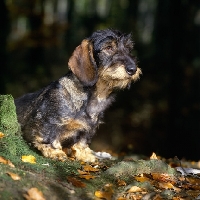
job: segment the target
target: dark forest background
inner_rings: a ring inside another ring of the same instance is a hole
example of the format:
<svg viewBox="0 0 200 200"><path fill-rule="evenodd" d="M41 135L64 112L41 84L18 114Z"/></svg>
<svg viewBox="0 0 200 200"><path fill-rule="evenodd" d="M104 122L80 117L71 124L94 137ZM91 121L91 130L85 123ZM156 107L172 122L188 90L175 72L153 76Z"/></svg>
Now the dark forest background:
<svg viewBox="0 0 200 200"><path fill-rule="evenodd" d="M0 81L0 94L12 94L15 98L25 93L35 91L65 74L68 70L67 61L75 47L80 44L81 40L88 36L97 29L113 28L132 34L135 42L134 54L137 58L139 67L142 68L143 74L140 81L132 85L131 89L119 92L115 102L108 110L105 115L105 124L101 125L92 143L92 148L96 150L110 150L114 152L129 152L150 155L153 151L162 156L192 159L200 160L200 0L194 0L67 0L1 0L0 5L0 56L1 60Z"/></svg>

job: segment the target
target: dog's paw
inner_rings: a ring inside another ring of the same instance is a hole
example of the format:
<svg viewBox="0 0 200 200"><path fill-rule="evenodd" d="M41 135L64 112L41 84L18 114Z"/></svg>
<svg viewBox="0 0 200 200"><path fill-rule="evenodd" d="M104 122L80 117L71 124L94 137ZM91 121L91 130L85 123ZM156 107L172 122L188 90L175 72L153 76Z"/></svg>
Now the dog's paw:
<svg viewBox="0 0 200 200"><path fill-rule="evenodd" d="M37 149L40 150L43 155L44 156L55 160L64 161L67 159L67 156L65 152L60 149L56 149L51 147L53 146L46 144L39 144L35 147L39 148Z"/></svg>
<svg viewBox="0 0 200 200"><path fill-rule="evenodd" d="M62 161L66 161L68 157L67 156L62 150L56 149L51 149L49 153L48 151L48 155L45 157L48 157L52 159Z"/></svg>
<svg viewBox="0 0 200 200"><path fill-rule="evenodd" d="M75 144L74 146L73 144L72 151L72 156L74 157L78 160L86 162L94 162L96 161L96 157L93 152L88 146L84 147L81 145Z"/></svg>

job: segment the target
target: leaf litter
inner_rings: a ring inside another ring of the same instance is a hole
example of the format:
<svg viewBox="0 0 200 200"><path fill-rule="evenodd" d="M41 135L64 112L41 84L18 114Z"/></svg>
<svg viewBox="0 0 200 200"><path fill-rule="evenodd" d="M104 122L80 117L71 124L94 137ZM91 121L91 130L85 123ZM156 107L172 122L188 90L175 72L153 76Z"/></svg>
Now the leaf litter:
<svg viewBox="0 0 200 200"><path fill-rule="evenodd" d="M173 159L166 160L161 158L154 153L149 159L143 160L126 159L119 161L105 161L101 160L98 162L91 164L82 162L79 169L77 167L77 173L71 173L65 178L66 182L63 181L63 176L61 181L54 182L64 187L69 188L69 193L73 190L73 195L87 194L91 189L90 195L91 199L96 198L109 200L114 199L118 200L133 199L150 199L154 200L165 199L179 200L184 199L200 199L200 179L198 169L193 168L195 163L190 164L182 162L182 166L177 165L176 159ZM32 199L31 195L36 194L37 198L32 200L41 200L45 199L45 195L38 190L35 189L22 195L23 197L28 200ZM16 173L7 170L6 174L10 176L13 181L21 181L25 178ZM37 164L34 156L29 155L29 156L21 156L21 161L25 162ZM3 157L0 157L0 163L8 166L14 168L14 166L11 161ZM52 167L49 163L47 167Z"/></svg>

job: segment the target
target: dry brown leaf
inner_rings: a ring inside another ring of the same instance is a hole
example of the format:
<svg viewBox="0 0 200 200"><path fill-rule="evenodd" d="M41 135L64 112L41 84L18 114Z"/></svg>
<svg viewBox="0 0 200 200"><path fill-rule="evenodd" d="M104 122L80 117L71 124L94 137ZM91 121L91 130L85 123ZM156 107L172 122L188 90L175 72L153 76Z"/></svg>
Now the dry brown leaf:
<svg viewBox="0 0 200 200"><path fill-rule="evenodd" d="M4 137L5 136L4 133L0 132L0 139Z"/></svg>
<svg viewBox="0 0 200 200"><path fill-rule="evenodd" d="M175 186L169 182L158 182L158 186L163 189L172 189L176 192L179 193L181 190L182 189Z"/></svg>
<svg viewBox="0 0 200 200"><path fill-rule="evenodd" d="M113 193L114 193L113 189L113 185L111 184L106 184L101 191L99 190L96 191L95 194L96 197L106 199L107 200L111 200L112 198Z"/></svg>
<svg viewBox="0 0 200 200"><path fill-rule="evenodd" d="M83 188L86 186L85 183L82 182L73 177L67 177L68 182L72 183L72 185L76 187Z"/></svg>
<svg viewBox="0 0 200 200"><path fill-rule="evenodd" d="M164 189L174 189L174 187L171 183L167 182L168 183L164 182L159 182L158 184L160 185L158 186Z"/></svg>
<svg viewBox="0 0 200 200"><path fill-rule="evenodd" d="M78 169L78 173L81 175L89 175L91 173L83 171L82 171Z"/></svg>
<svg viewBox="0 0 200 200"><path fill-rule="evenodd" d="M175 182L174 178L167 174L161 173L151 173L152 176L154 180L164 182L171 182L171 183Z"/></svg>
<svg viewBox="0 0 200 200"><path fill-rule="evenodd" d="M191 184L187 187L195 190L200 190L200 185L191 185Z"/></svg>
<svg viewBox="0 0 200 200"><path fill-rule="evenodd" d="M158 194L152 199L155 200L163 200L163 197L160 196L160 194Z"/></svg>
<svg viewBox="0 0 200 200"><path fill-rule="evenodd" d="M120 186L126 186L126 182L122 180L117 180L117 185Z"/></svg>
<svg viewBox="0 0 200 200"><path fill-rule="evenodd" d="M79 175L79 177L87 180L97 178L95 176L88 174L84 174L86 175Z"/></svg>
<svg viewBox="0 0 200 200"><path fill-rule="evenodd" d="M89 165L86 165L83 167L85 171L90 172L98 172L100 170Z"/></svg>
<svg viewBox="0 0 200 200"><path fill-rule="evenodd" d="M9 166L14 168L15 167L13 163L9 160L7 160L7 163Z"/></svg>
<svg viewBox="0 0 200 200"><path fill-rule="evenodd" d="M36 188L32 188L28 190L27 192L28 193L23 195L26 200L45 200L43 193Z"/></svg>
<svg viewBox="0 0 200 200"><path fill-rule="evenodd" d="M34 156L30 155L26 156L22 156L21 160L24 162L28 162L32 164L35 164L36 162L36 158Z"/></svg>
<svg viewBox="0 0 200 200"><path fill-rule="evenodd" d="M155 155L154 151L150 157L150 159L158 159L156 153Z"/></svg>
<svg viewBox="0 0 200 200"><path fill-rule="evenodd" d="M130 193L139 192L143 191L142 188L141 188L137 186L133 186L126 192Z"/></svg>
<svg viewBox="0 0 200 200"><path fill-rule="evenodd" d="M107 200L111 200L112 198L113 193L109 191L108 192L106 191L95 191L95 196L99 198L102 198Z"/></svg>
<svg viewBox="0 0 200 200"><path fill-rule="evenodd" d="M22 178L20 176L14 173L10 172L5 172L14 180L20 180Z"/></svg>
<svg viewBox="0 0 200 200"><path fill-rule="evenodd" d="M173 197L172 200L184 200L180 197Z"/></svg>
<svg viewBox="0 0 200 200"><path fill-rule="evenodd" d="M0 156L0 163L6 164L10 166L11 167L15 167L12 163L11 161L7 160L4 158Z"/></svg>
<svg viewBox="0 0 200 200"><path fill-rule="evenodd" d="M124 197L120 197L116 200L126 200L128 199Z"/></svg>
<svg viewBox="0 0 200 200"><path fill-rule="evenodd" d="M0 163L7 164L7 160L4 158L0 156Z"/></svg>
<svg viewBox="0 0 200 200"><path fill-rule="evenodd" d="M85 165L86 163L83 161L81 161L81 165Z"/></svg>
<svg viewBox="0 0 200 200"><path fill-rule="evenodd" d="M144 176L139 177L135 176L137 177L134 177L136 181L137 180L139 182L151 181L150 180L149 178Z"/></svg>
<svg viewBox="0 0 200 200"><path fill-rule="evenodd" d="M198 177L193 176L191 177L189 177L188 175L187 180L190 184L200 185L200 178Z"/></svg>
<svg viewBox="0 0 200 200"><path fill-rule="evenodd" d="M190 190L186 191L187 194L195 198L196 198L200 195L200 191L199 190L195 191L193 190Z"/></svg>

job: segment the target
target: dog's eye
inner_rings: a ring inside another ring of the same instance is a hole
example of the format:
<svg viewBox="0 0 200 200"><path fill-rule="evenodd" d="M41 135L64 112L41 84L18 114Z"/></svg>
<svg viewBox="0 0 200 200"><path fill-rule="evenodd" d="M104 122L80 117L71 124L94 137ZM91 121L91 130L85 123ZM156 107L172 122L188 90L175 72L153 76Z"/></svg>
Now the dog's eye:
<svg viewBox="0 0 200 200"><path fill-rule="evenodd" d="M106 49L104 50L111 51L113 50L112 46L108 46L104 48Z"/></svg>

